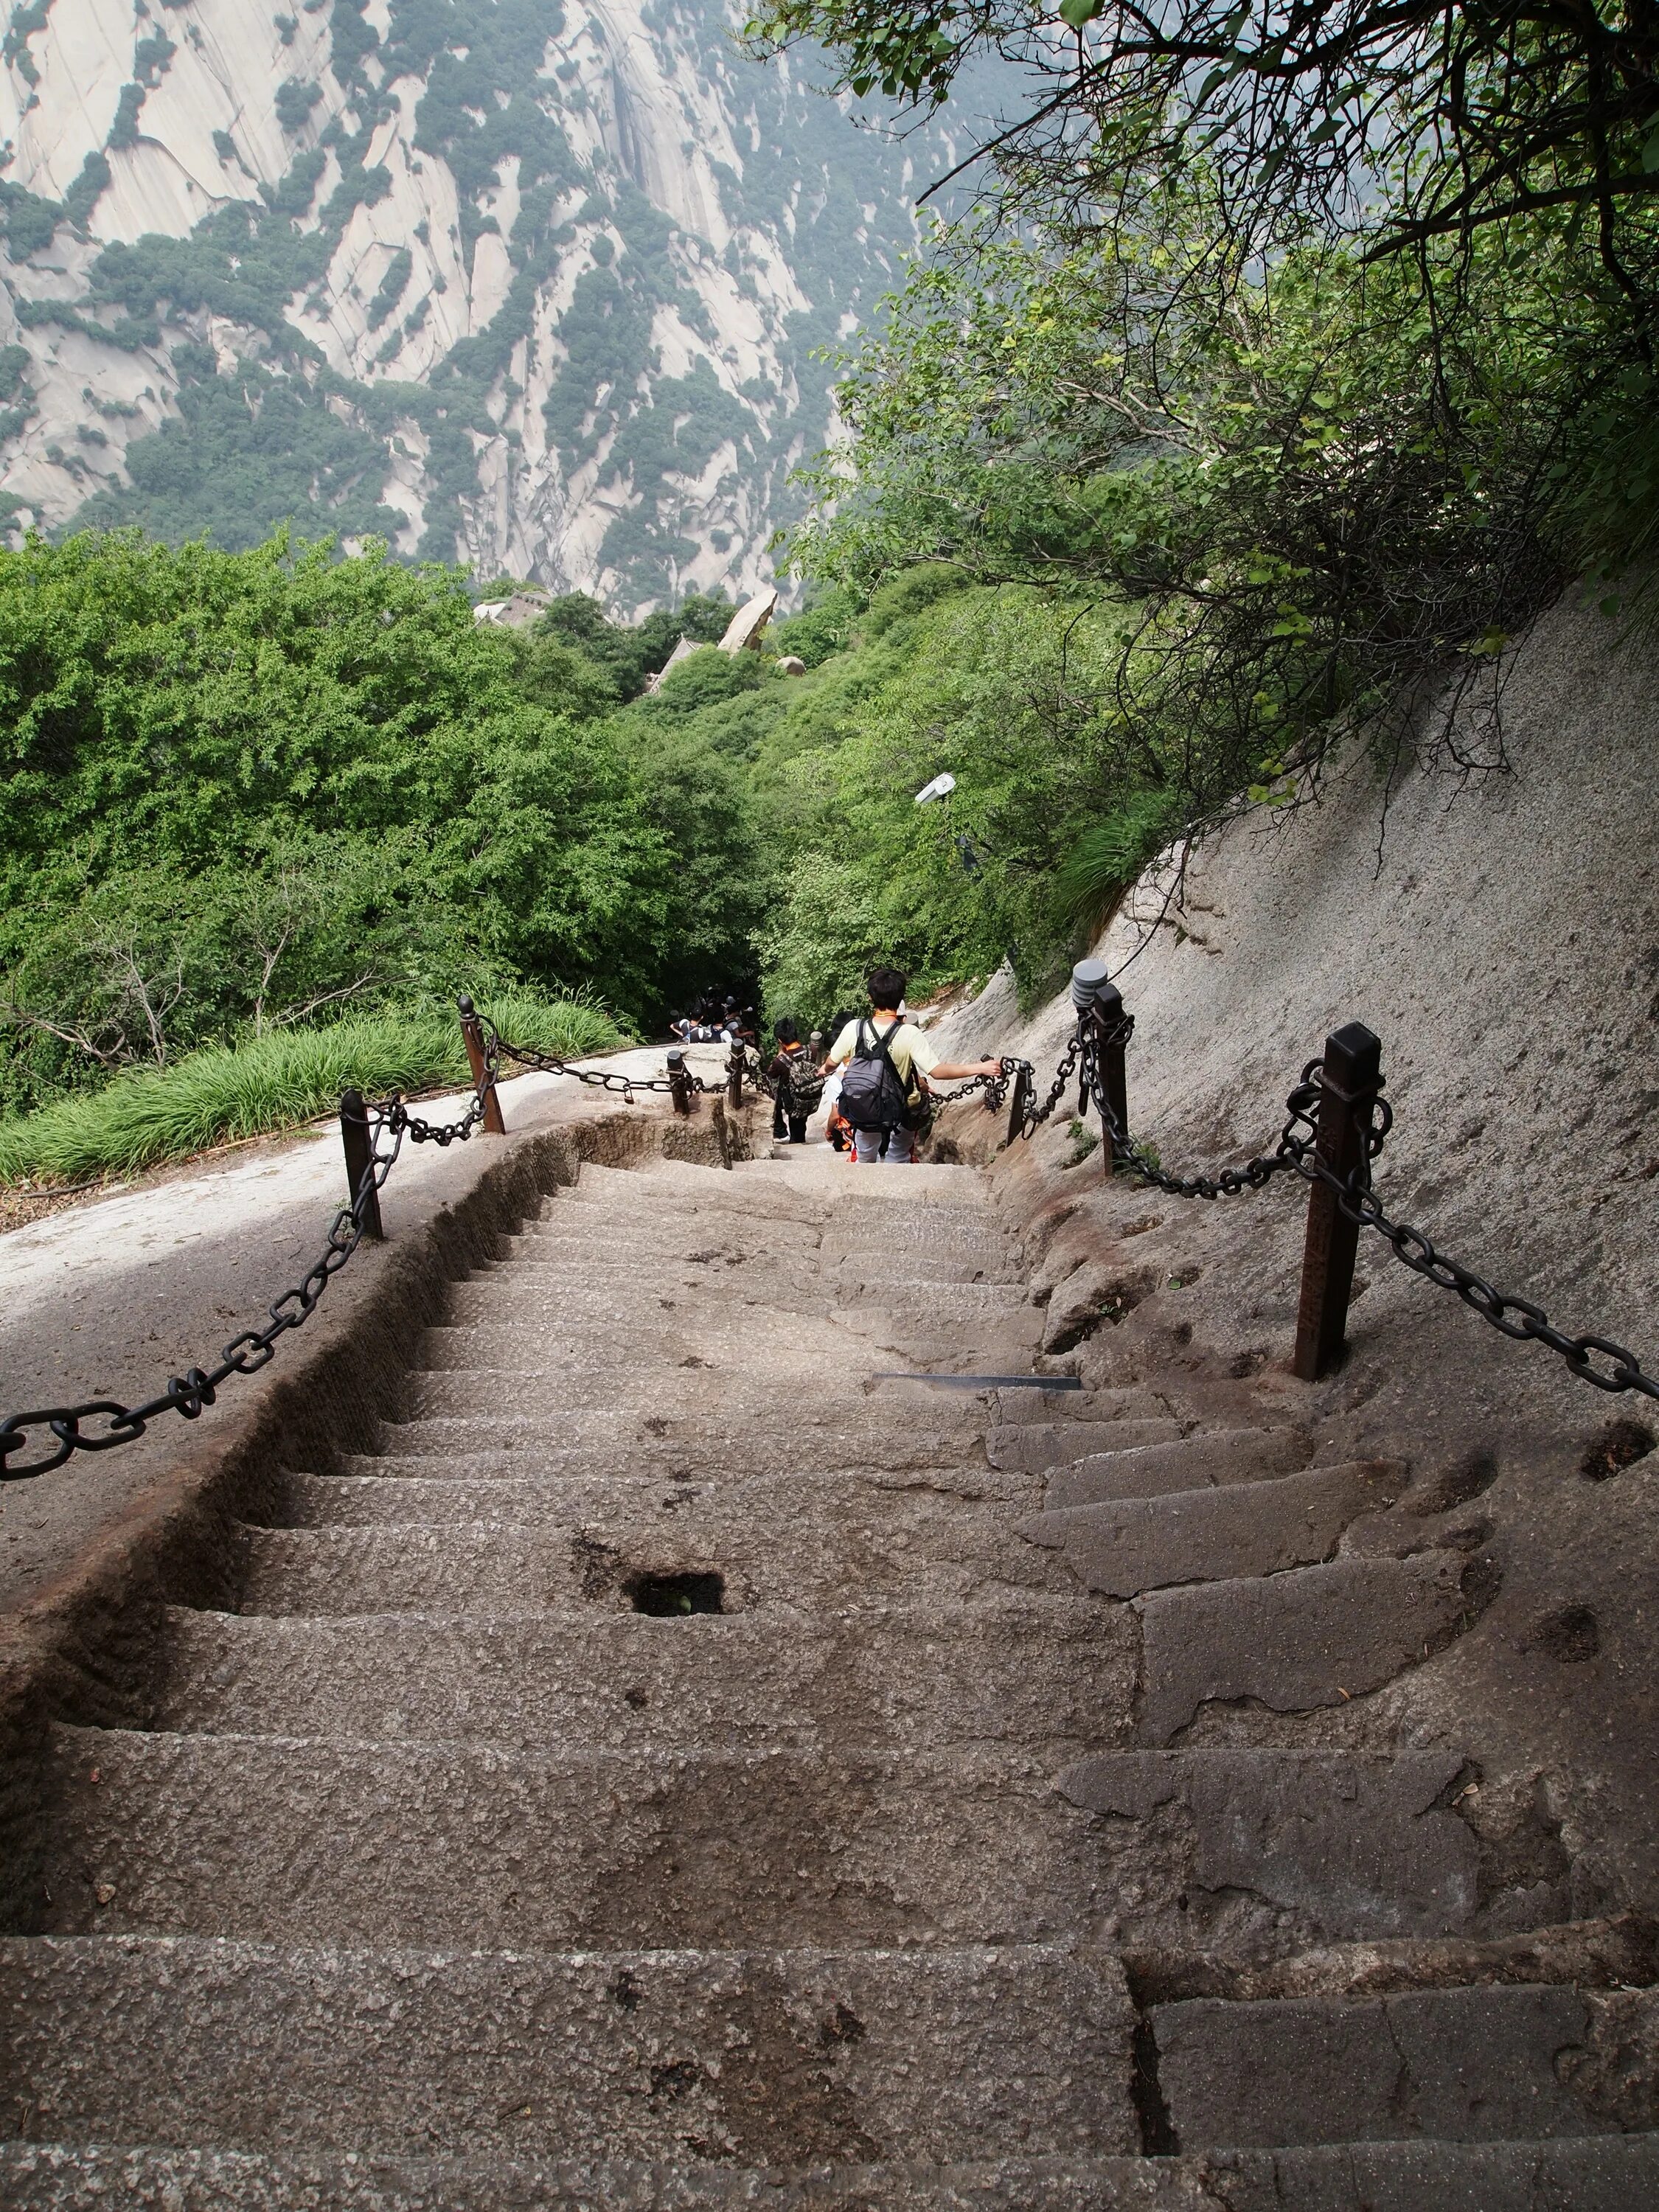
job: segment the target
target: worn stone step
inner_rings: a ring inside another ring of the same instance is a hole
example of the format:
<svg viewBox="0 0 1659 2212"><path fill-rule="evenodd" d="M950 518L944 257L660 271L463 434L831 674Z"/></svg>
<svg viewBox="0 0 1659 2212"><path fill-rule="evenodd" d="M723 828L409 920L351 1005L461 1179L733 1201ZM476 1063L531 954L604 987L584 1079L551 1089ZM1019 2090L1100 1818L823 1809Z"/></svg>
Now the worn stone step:
<svg viewBox="0 0 1659 2212"><path fill-rule="evenodd" d="M1152 1593L1139 1601L1144 1635L1144 1683L1139 1721L1144 1741L1168 1743L1208 1701L1255 1698L1274 1711L1305 1711L1338 1704L1380 1686L1439 1648L1474 1617L1463 1588L1468 1563L1461 1554L1435 1550L1403 1559L1340 1560L1264 1578L1220 1582Z"/></svg>
<svg viewBox="0 0 1659 2212"><path fill-rule="evenodd" d="M1018 1372L1028 1369L1040 1336L1042 1314L1036 1309L950 1319L929 1314L912 1319L884 1308L852 1308L808 1316L756 1306L726 1310L687 1304L635 1322L599 1316L431 1327L422 1331L410 1352L422 1371L506 1371L542 1375L568 1391L574 1405L597 1390L599 1403L635 1401L684 1385L679 1370L702 1368L725 1379L699 1387L723 1390L735 1379L763 1389L769 1378L781 1389L816 1383L839 1365L860 1384L878 1363L877 1355L931 1367L944 1362L966 1371Z"/></svg>
<svg viewBox="0 0 1659 2212"><path fill-rule="evenodd" d="M1659 2137L1582 2137L1528 2144L1392 2143L1141 2158L1012 2158L947 2166L893 2163L786 2171L726 2166L525 2161L506 2155L464 2160L0 2142L0 2200L16 2212L82 2212L92 2203L126 2212L719 2212L763 2203L770 2212L1630 2212L1659 2200Z"/></svg>
<svg viewBox="0 0 1659 2212"><path fill-rule="evenodd" d="M504 1268L529 1265L578 1276L624 1261L643 1271L666 1269L706 1285L786 1280L856 1285L992 1281L1022 1289L1012 1259L1006 1259L993 1273L985 1263L895 1250L878 1241L822 1260L814 1243L776 1241L729 1224L715 1233L706 1226L659 1235L633 1233L611 1224L579 1235L562 1218L556 1224L529 1224L523 1234L502 1239L501 1256L482 1270L478 1279L491 1279Z"/></svg>
<svg viewBox="0 0 1659 2212"><path fill-rule="evenodd" d="M1099 1454L1104 1443L1115 1453L1180 1441L1192 1425L1159 1412L1146 1419L1131 1414L1113 1422L1109 1438L1103 1438L1097 1423L1073 1421L1007 1422L988 1434L987 1449L994 1466L1044 1474L1054 1468ZM1157 1401L1146 1395L1140 1402L1152 1407Z"/></svg>
<svg viewBox="0 0 1659 2212"><path fill-rule="evenodd" d="M941 1258L1000 1272L1018 1263L1018 1245L994 1224L976 1225L957 1218L940 1218L917 1212L894 1219L873 1210L863 1219L844 1213L825 1221L820 1230L818 1251L821 1265L837 1265L848 1258L861 1261L872 1254L903 1251L930 1263Z"/></svg>
<svg viewBox="0 0 1659 2212"><path fill-rule="evenodd" d="M689 1380L653 1410L609 1404L582 1408L552 1403L556 1386L540 1376L526 1378L489 1370L475 1386L453 1370L413 1372L400 1385L406 1401L413 1401L405 1419L380 1423L377 1439L383 1451L406 1455L483 1449L532 1452L605 1450L611 1445L696 1449L712 1462L721 1451L773 1450L809 1434L854 1462L872 1457L858 1438L878 1439L893 1464L929 1463L941 1448L956 1452L959 1438L975 1448L1036 1401L1066 1408L1066 1424L1106 1434L1101 1425L1139 1413L1152 1401L1139 1391L1097 1392L950 1388L873 1378L876 1371L860 1365L839 1385L820 1380L783 1398L750 1389L714 1399Z"/></svg>
<svg viewBox="0 0 1659 2212"><path fill-rule="evenodd" d="M557 1205L526 1220L517 1232L502 1237L502 1251L512 1256L581 1259L602 1252L638 1261L690 1261L704 1267L856 1267L878 1274L890 1271L896 1281L951 1281L964 1263L938 1249L915 1249L909 1238L909 1218L900 1210L906 1233L896 1237L892 1218L840 1210L828 1221L778 1221L764 1212L740 1210L713 1217L707 1206L689 1213L672 1207L656 1214ZM982 1245L1002 1278L1013 1281L1020 1248L994 1221L953 1221L947 1224L971 1245ZM833 1224L832 1253L822 1252L821 1236Z"/></svg>
<svg viewBox="0 0 1659 2212"><path fill-rule="evenodd" d="M1136 1658L1132 1615L1097 1603L1036 1595L973 1600L944 1611L873 1602L819 1613L778 1606L741 1614L672 1620L605 1611L497 1616L396 1613L313 1620L172 1611L155 1725L171 1731L471 1741L542 1750L556 1744L617 1748L937 1747L969 1744L1048 1745L1058 1760L1128 1739Z"/></svg>
<svg viewBox="0 0 1659 2212"><path fill-rule="evenodd" d="M1480 1847L1472 1829L1445 1801L1466 1767L1458 1754L1404 1751L1392 1755L1244 1747L1175 1752L1109 1753L1079 1761L1056 1778L1060 1793L1097 1818L1115 1875L1113 1937L1134 1952L1175 1945L1250 1957L1328 1939L1443 1936L1471 1928L1480 1903Z"/></svg>
<svg viewBox="0 0 1659 2212"><path fill-rule="evenodd" d="M637 1222L719 1218L784 1226L795 1224L822 1229L835 1221L858 1233L884 1231L890 1240L896 1224L915 1225L926 1236L948 1238L954 1234L989 1237L1004 1244L1008 1235L993 1203L984 1197L964 1201L959 1186L941 1187L915 1183L890 1200L858 1200L848 1188L809 1188L781 1180L763 1185L717 1170L700 1171L708 1180L680 1182L639 1170L612 1170L603 1182L591 1181L586 1172L576 1185L562 1192L538 1217L544 1221L583 1211Z"/></svg>
<svg viewBox="0 0 1659 2212"><path fill-rule="evenodd" d="M269 2147L767 2163L896 2156L940 2160L994 2154L1015 2141L1031 2152L1129 2151L1138 2145L1128 2084L1133 2014L1118 1968L1048 1949L560 1954L288 1948L204 1938L39 1938L0 1943L0 2021L11 2051L9 2096L60 2136Z"/></svg>
<svg viewBox="0 0 1659 2212"><path fill-rule="evenodd" d="M902 1255L929 1272L940 1264L963 1265L1010 1279L1017 1271L1020 1249L994 1218L923 1209L839 1211L828 1218L769 1212L756 1207L724 1208L708 1204L665 1206L635 1200L623 1205L606 1201L570 1206L526 1224L509 1249L516 1251L558 1237L608 1243L633 1258L642 1245L659 1254L718 1250L735 1245L751 1266L774 1257L788 1265L811 1259L827 1268Z"/></svg>
<svg viewBox="0 0 1659 2212"><path fill-rule="evenodd" d="M775 1471L749 1477L671 1478L637 1471L514 1473L509 1455L479 1462L353 1458L338 1476L291 1475L284 1523L299 1528L356 1528L498 1521L521 1526L603 1527L608 1520L632 1528L741 1534L750 1547L763 1540L785 1547L811 1539L816 1524L866 1533L872 1543L908 1547L908 1531L937 1532L928 1540L955 1544L988 1508L997 1526L994 1540L1006 1567L1018 1572L1018 1553L1006 1543L1000 1511L1028 1504L1037 1478L975 1466L928 1470L921 1481L909 1471L847 1467L833 1457L816 1466L785 1442L775 1448Z"/></svg>
<svg viewBox="0 0 1659 2212"><path fill-rule="evenodd" d="M733 1171L734 1181L763 1188L774 1183L842 1193L850 1182L855 1198L858 1191L857 1170L825 1144L802 1148L786 1147L771 1158L738 1162ZM903 1178L908 1193L954 1204L981 1205L994 1210L996 1202L983 1170L958 1164L926 1162L911 1164Z"/></svg>
<svg viewBox="0 0 1659 2212"><path fill-rule="evenodd" d="M783 1423L775 1397L765 1408L741 1407L726 1418L713 1417L684 1399L657 1413L607 1408L535 1410L504 1389L495 1408L438 1413L378 1425L380 1460L475 1460L491 1454L506 1474L562 1471L738 1476L774 1472L809 1450L830 1465L921 1468L980 1462L990 1410L982 1399L964 1392L929 1392L935 1403L924 1409L901 1397L885 1412L886 1393L832 1401L801 1396L785 1402L799 1418ZM434 1395L449 1395L435 1387L452 1377L433 1377Z"/></svg>
<svg viewBox="0 0 1659 2212"><path fill-rule="evenodd" d="M1371 1999L1331 1998L1239 2003L1203 1999L1153 2007L1147 2017L1157 2049L1158 2087L1177 2143L1188 2148L1211 2142L1242 2147L1413 2140L1510 2142L1618 2132L1621 2125L1607 2076L1631 2014L1616 1997L1565 1988L1492 1986L1426 1990Z"/></svg>
<svg viewBox="0 0 1659 2212"><path fill-rule="evenodd" d="M860 1339L902 1330L907 1340L975 1345L990 1336L1027 1358L1041 1340L1042 1316L1017 1286L980 1284L862 1284L758 1279L750 1272L718 1281L689 1279L669 1270L655 1270L649 1278L592 1293L579 1277L568 1279L516 1262L499 1273L454 1285L446 1300L445 1325L569 1332L585 1342L607 1342L617 1347L663 1341L681 1328L744 1329L757 1320L786 1316L811 1326L846 1322Z"/></svg>
<svg viewBox="0 0 1659 2212"><path fill-rule="evenodd" d="M776 1372L763 1374L738 1361L738 1350L725 1346L688 1349L671 1361L605 1358L590 1350L579 1361L567 1355L556 1367L516 1365L502 1353L478 1368L413 1366L397 1385L400 1425L434 1415L526 1416L566 1431L566 1417L593 1412L609 1415L613 1426L639 1427L647 1419L673 1420L694 1411L705 1428L779 1422L781 1408L801 1404L805 1420L837 1420L869 1412L871 1376L891 1355L850 1335L837 1344L825 1329L817 1342L816 1373L806 1364L804 1352ZM946 1415L942 1395L938 1413L929 1416L941 1425L967 1426L976 1411L971 1402ZM976 1408L981 1425L989 1418L988 1407ZM707 1361L705 1365L682 1365L684 1360Z"/></svg>
<svg viewBox="0 0 1659 2212"><path fill-rule="evenodd" d="M1058 1550L1087 1589L1125 1599L1167 1585L1268 1575L1331 1559L1351 1521L1392 1504L1406 1486L1406 1465L1399 1460L1374 1460L1322 1467L1269 1480L1050 1510L1021 1522L1018 1533L1030 1542Z"/></svg>
<svg viewBox="0 0 1659 2212"><path fill-rule="evenodd" d="M216 1935L266 1941L524 1948L1007 1944L1065 1939L1097 1917L1091 1820L1055 1793L1042 1753L534 1753L426 1745L63 1729L54 1743L46 1929L58 1933Z"/></svg>
<svg viewBox="0 0 1659 2212"><path fill-rule="evenodd" d="M402 1420L461 1413L496 1414L507 1407L563 1424L568 1416L593 1413L607 1414L614 1425L638 1426L644 1419L678 1419L694 1413L704 1427L781 1423L784 1413L805 1422L833 1421L891 1408L895 1423L913 1419L931 1428L985 1426L996 1414L989 1393L927 1389L875 1382L876 1374L906 1357L848 1333L840 1344L825 1324L817 1334L815 1365L802 1352L772 1373L760 1373L726 1346L706 1347L726 1364L705 1368L601 1359L595 1352L551 1373L538 1361L534 1368L515 1367L501 1357L478 1369L412 1367L398 1384ZM970 1367L965 1352L961 1372L1023 1372L1028 1362L1015 1369ZM952 1372L943 1358L929 1358L927 1372Z"/></svg>
<svg viewBox="0 0 1659 2212"><path fill-rule="evenodd" d="M1102 1502L1159 1496L1215 1486L1252 1482L1287 1474L1304 1465L1312 1454L1312 1438L1304 1431L1288 1428L1209 1430L1172 1441L1088 1455L1053 1468L1046 1502L1051 1510L1059 1510Z"/></svg>
<svg viewBox="0 0 1659 2212"><path fill-rule="evenodd" d="M1070 1581L1063 1562L1010 1540L1013 1515L928 1490L909 1495L817 1482L810 1485L811 1514L803 1512L800 1485L791 1509L767 1516L744 1504L747 1486L700 1494L693 1484L647 1508L597 1507L577 1519L448 1521L245 1529L246 1566L240 1610L258 1614L359 1614L392 1611L513 1612L591 1605L629 1611L643 1580L691 1574L720 1577L723 1610L729 1613L778 1602L816 1606L879 1593L951 1608L977 1591L997 1587L1066 1589Z"/></svg>

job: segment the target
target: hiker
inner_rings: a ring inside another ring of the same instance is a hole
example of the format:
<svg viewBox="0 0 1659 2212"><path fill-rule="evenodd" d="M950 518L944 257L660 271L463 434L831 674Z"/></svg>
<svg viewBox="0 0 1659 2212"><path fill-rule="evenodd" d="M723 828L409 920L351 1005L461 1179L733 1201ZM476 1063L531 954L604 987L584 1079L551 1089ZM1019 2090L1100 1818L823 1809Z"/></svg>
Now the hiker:
<svg viewBox="0 0 1659 2212"><path fill-rule="evenodd" d="M838 1107L854 1133L857 1163L910 1164L915 1134L923 1110L922 1080L930 1074L951 1080L999 1074L1001 1061L994 1059L961 1064L939 1061L922 1032L901 1017L908 977L885 966L874 968L866 980L872 1008L871 1016L850 1021L836 1037L823 1069L843 1066Z"/></svg>
<svg viewBox="0 0 1659 2212"><path fill-rule="evenodd" d="M774 1023L775 1055L764 1071L774 1087L773 1135L775 1140L786 1138L790 1144L805 1145L807 1121L819 1103L825 1085L801 1043L797 1022L786 1014Z"/></svg>

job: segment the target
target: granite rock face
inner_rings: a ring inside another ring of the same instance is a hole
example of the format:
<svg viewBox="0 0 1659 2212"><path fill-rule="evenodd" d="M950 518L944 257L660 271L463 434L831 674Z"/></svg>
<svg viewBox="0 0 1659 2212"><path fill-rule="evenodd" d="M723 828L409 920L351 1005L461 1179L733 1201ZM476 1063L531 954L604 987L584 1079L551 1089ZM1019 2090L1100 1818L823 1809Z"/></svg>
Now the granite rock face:
<svg viewBox="0 0 1659 2212"><path fill-rule="evenodd" d="M257 418L271 396L290 416L289 446L353 433L356 488L326 526L560 590L593 590L624 612L718 586L740 599L771 583L766 540L789 513L788 470L825 441L829 374L811 355L872 309L915 240L914 167L949 161L943 134L896 147L813 94L798 68L740 58L720 0L579 0L562 9L369 0L288 11L270 0L185 0L156 11L55 0L13 15L0 71L0 135L25 212L13 209L0 340L26 356L0 453L0 484L38 524L58 526L102 493L94 514L182 532L215 486L188 487L210 450L218 477L241 468L239 422L215 400L228 382L250 420L247 530L256 537L288 511L258 512ZM157 477L152 439L167 424L168 467Z"/></svg>

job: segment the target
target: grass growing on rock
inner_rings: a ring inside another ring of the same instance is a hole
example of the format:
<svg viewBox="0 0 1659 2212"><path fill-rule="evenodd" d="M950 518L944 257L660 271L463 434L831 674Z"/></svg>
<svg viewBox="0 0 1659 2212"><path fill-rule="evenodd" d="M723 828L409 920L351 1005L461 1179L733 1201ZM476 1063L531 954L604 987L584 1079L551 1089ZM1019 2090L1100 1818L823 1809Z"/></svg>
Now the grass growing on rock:
<svg viewBox="0 0 1659 2212"><path fill-rule="evenodd" d="M469 1080L468 1064L455 1015L437 1012L357 1015L319 1030L276 1030L235 1046L204 1048L170 1066L121 1075L100 1091L72 1097L0 1125L0 1182L70 1182L139 1170L234 1141L293 1127L333 1110L343 1089L356 1086L372 1097L394 1091L412 1094ZM572 1057L611 1050L623 1041L603 1008L580 1000L547 1002L516 997L494 999L485 1009L511 1041Z"/></svg>

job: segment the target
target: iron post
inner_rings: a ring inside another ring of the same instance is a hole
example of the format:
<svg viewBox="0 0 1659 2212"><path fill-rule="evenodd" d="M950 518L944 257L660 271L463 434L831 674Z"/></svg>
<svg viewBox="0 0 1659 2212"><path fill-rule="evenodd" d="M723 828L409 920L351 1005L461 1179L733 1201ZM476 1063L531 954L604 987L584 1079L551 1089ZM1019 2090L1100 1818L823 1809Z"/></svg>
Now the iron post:
<svg viewBox="0 0 1659 2212"><path fill-rule="evenodd" d="M362 1091L351 1087L342 1093L339 1110L342 1137L348 1181L349 1201L358 1218L363 1234L375 1241L385 1241L377 1188L373 1178L374 1160L371 1128Z"/></svg>
<svg viewBox="0 0 1659 2212"><path fill-rule="evenodd" d="M1031 1085L1031 1073L1023 1061L1016 1066L1010 1087L1009 1116L1005 1145L1012 1147L1022 1133Z"/></svg>
<svg viewBox="0 0 1659 2212"><path fill-rule="evenodd" d="M682 1048L675 1048L669 1050L666 1055L667 1073L674 1112L682 1117L689 1117L693 1110L693 1095Z"/></svg>
<svg viewBox="0 0 1659 2212"><path fill-rule="evenodd" d="M476 1093L482 1093L483 1107L482 1127L486 1133L505 1134L505 1126L494 1077L489 1073L482 1025L471 998L463 994L458 1000L460 1024Z"/></svg>
<svg viewBox="0 0 1659 2212"><path fill-rule="evenodd" d="M1322 1178L1310 1187L1293 1370L1298 1379L1316 1382L1340 1364L1344 1350L1359 1224L1342 1211L1337 1190ZM1381 1089L1381 1043L1374 1032L1354 1021L1328 1036L1322 1065L1316 1146L1317 1160L1345 1182L1364 1164L1373 1105Z"/></svg>
<svg viewBox="0 0 1659 2212"><path fill-rule="evenodd" d="M1114 1129L1126 1139L1128 1133L1125 1046L1128 1032L1121 991L1109 980L1105 962L1093 958L1077 963L1073 971L1072 994L1080 1024L1088 1024L1092 1030L1091 1045L1103 1106L1102 1119L1103 1175L1109 1180L1115 1168Z"/></svg>

